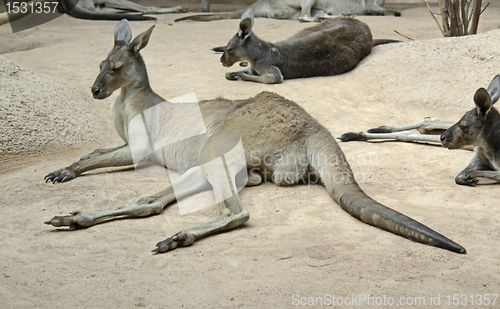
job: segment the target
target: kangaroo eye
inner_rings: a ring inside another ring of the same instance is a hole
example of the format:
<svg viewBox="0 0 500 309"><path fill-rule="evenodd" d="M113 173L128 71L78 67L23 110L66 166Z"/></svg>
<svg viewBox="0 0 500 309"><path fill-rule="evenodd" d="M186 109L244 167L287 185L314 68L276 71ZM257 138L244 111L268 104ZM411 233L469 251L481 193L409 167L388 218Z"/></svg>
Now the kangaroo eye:
<svg viewBox="0 0 500 309"><path fill-rule="evenodd" d="M226 50L228 53L232 53L233 49L234 48L226 48Z"/></svg>
<svg viewBox="0 0 500 309"><path fill-rule="evenodd" d="M114 68L111 70L116 73L119 72L122 68L122 66Z"/></svg>
<svg viewBox="0 0 500 309"><path fill-rule="evenodd" d="M466 125L459 125L460 130L462 131L466 131L468 128L468 126Z"/></svg>

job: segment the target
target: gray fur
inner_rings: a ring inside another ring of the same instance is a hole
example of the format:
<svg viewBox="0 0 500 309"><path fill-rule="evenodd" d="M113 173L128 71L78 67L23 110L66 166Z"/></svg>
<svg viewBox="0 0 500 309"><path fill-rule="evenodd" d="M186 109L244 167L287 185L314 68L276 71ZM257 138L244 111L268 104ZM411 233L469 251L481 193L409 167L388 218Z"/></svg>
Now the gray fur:
<svg viewBox="0 0 500 309"><path fill-rule="evenodd" d="M341 18L328 20L320 24L303 30L287 40L275 43L266 42L258 38L252 31L252 23L251 18L245 18L240 23L238 32L228 43L221 58L221 63L228 68L237 62L246 61L250 63L250 67L242 71L227 73L225 78L236 81L239 77L243 80L265 83L281 83L284 79L303 78L317 76L330 76L344 73L351 70L365 57L370 53L373 45L372 35L368 26L360 21L350 18Z"/></svg>

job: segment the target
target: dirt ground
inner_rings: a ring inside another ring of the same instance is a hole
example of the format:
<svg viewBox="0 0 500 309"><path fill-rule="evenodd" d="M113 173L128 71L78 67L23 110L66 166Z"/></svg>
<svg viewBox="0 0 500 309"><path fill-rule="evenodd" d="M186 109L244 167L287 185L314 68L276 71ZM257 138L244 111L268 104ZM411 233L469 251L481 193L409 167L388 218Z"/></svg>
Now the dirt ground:
<svg viewBox="0 0 500 309"><path fill-rule="evenodd" d="M54 101L54 106L30 102L33 109L43 109L45 119L30 136L55 142L49 145L35 143L20 153L3 153L0 162L0 180L4 189L0 197L0 308L136 308L286 308L314 303L328 305L334 295L346 303L360 307L399 308L409 305L422 308L452 307L454 296L462 308L474 307L500 307L500 299L493 305L494 294L500 294L500 216L498 212L498 185L480 185L474 188L457 186L453 179L466 165L473 153L462 150L450 150L426 144L383 142L357 142L341 144L364 190L374 199L415 219L440 232L465 247L469 253L462 255L416 243L364 224L349 215L333 202L322 186L299 186L283 188L268 184L242 190L240 197L251 215L251 220L239 229L200 240L192 246L157 255L150 252L156 243L183 229L209 221L216 215L212 208L182 216L175 204L159 215L135 220L118 220L87 229L71 231L59 230L43 224L45 220L78 209L97 209L117 206L160 190L168 184L166 180L141 176L132 169L114 168L95 171L64 184L45 184L43 178L46 174L70 164L93 149L120 145L121 141L113 128L109 107L115 95L103 101L93 100L89 89L98 73L100 63L112 47L115 22L78 20L65 16L37 27L13 35L8 25L0 27L0 51L5 63L15 62L22 69L51 79L39 79L22 88L45 94ZM160 15L157 22L131 22L134 36L156 24L149 44L142 53L147 65L152 88L166 99L194 92L200 100L223 96L230 99L248 98L264 90L273 91L298 103L338 137L344 132L364 130L384 124L407 124L429 116L455 121L473 106L472 96L477 88L486 86L500 70L500 3L494 1L481 17L479 35L459 38L443 38L435 22L423 5L403 7L402 17L358 17L370 26L375 38L400 39L402 43L379 46L351 72L339 76L291 80L277 86L225 80L224 73L238 68L224 68L210 48L223 45L237 32L238 20L219 21L208 23L173 23L174 19L184 15ZM281 40L310 25L293 21L257 19L253 30L258 36L269 41ZM23 138L21 130L13 132L2 116L0 131L3 142ZM78 138L81 123L96 123L89 128L96 139ZM17 121L15 126L36 125L32 118L40 114L24 112L25 122ZM23 111L13 96L9 106L2 106L4 112ZM69 97L64 93L75 88L86 98ZM51 108L57 111L57 122L49 122ZM61 82L66 87L46 87L53 82ZM68 139L62 138L54 127L67 133ZM414 39L410 41L396 34L394 30ZM14 66L1 65L0 70L10 70ZM485 296L492 300L487 306Z"/></svg>

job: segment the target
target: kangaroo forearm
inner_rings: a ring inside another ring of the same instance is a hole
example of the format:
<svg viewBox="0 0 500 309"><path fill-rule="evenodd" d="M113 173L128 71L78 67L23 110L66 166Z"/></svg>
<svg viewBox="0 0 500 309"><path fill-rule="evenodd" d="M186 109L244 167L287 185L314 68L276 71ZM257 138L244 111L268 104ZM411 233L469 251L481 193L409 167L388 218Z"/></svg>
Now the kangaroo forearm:
<svg viewBox="0 0 500 309"><path fill-rule="evenodd" d="M100 168L107 167L114 167L132 165L133 161L130 151L128 154L120 150L113 152L104 154L86 159L73 163L69 168L73 170L77 176L87 171Z"/></svg>

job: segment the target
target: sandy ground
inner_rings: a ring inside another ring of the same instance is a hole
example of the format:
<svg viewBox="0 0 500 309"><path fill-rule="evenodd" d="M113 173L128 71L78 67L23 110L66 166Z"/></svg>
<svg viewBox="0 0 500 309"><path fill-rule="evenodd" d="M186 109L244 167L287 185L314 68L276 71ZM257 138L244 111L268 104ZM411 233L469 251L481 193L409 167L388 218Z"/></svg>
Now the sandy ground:
<svg viewBox="0 0 500 309"><path fill-rule="evenodd" d="M473 188L457 186L453 178L469 162L472 152L419 144L358 142L341 144L363 188L371 197L437 230L465 247L469 253L462 255L416 243L366 225L351 217L333 202L322 186L301 186L282 188L269 184L243 190L240 198L251 215L250 221L239 229L204 239L189 247L158 255L149 253L155 244L180 230L208 221L215 216L215 209L209 209L182 216L175 204L159 215L135 220L119 220L78 231L63 231L44 225L43 221L76 209L97 209L121 205L141 195L154 193L168 184L166 180L143 177L130 169L106 169L93 172L64 184L45 184L43 178L46 174L71 163L94 149L119 145L121 141L113 129L109 107L114 96L103 101L92 100L89 89L98 72L98 66L112 46L112 35L116 22L97 22L78 20L65 16L43 25L14 35L8 26L0 27L0 50L3 57L38 76L53 75L53 80L66 87L43 87L43 81L33 82L23 88L45 93L58 105L41 107L31 101L33 109L67 111L68 126L63 121L42 123L34 135L45 139L57 133L54 126L68 132L68 140L59 136L50 148L36 143L16 155L2 155L0 180L4 189L0 199L0 308L61 308L65 307L110 308L287 308L310 299L301 297L354 297L355 303L367 307L363 297L376 297L380 308L401 308L401 302L423 308L434 308L439 297L441 307L447 307L454 294L459 294L464 308L469 308L486 294L500 294L498 185L483 185ZM156 24L150 43L143 51L153 89L167 99L195 91L199 100L222 96L232 99L248 98L264 90L272 91L297 102L329 129L334 136L386 124L407 124L429 116L455 121L467 110L473 107L472 96L477 88L486 86L500 70L500 4L495 2L483 15L478 36L445 39L424 7L404 9L401 17L359 17L371 27L375 38L404 39L403 43L377 47L354 71L338 76L285 81L281 86L225 81L224 73L238 68L224 69L210 47L224 45L237 32L238 20L203 23L173 23L179 15L160 16L157 22L132 22L134 36ZM271 41L281 40L310 25L289 21L258 19L253 30L262 38ZM71 140L81 121L97 123L92 129L96 139ZM13 131L2 117L0 133L10 139L21 139L23 130ZM79 91L84 98L68 99L66 91ZM86 104L84 114L74 112L73 104ZM394 29L414 39L411 43L396 34ZM25 112L27 126L37 114ZM500 307L498 298L495 303L476 307Z"/></svg>

